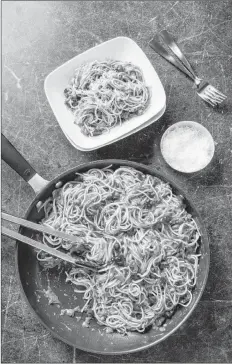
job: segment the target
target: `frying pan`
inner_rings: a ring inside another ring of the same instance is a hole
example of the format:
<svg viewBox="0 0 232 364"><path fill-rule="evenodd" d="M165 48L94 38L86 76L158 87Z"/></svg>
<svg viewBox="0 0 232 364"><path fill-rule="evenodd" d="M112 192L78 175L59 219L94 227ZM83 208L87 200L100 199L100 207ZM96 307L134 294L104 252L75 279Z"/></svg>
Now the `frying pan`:
<svg viewBox="0 0 232 364"><path fill-rule="evenodd" d="M111 165L114 170L122 166L132 167L140 171L157 177L170 184L175 194L183 196L187 211L191 214L197 222L201 235L200 253L201 253L196 287L193 293L192 303L187 307L180 307L165 327L160 329L152 329L142 334L138 333L129 333L126 337L117 333L107 334L102 326L93 321L88 328L82 326L83 320L79 321L74 317L60 316L61 309L67 308L82 307L84 303L81 294L74 293L72 285L65 282L66 275L63 268L56 267L46 270L38 263L34 250L30 246L16 242L16 270L20 285L22 294L33 312L37 315L38 319L50 330L52 334L68 344L85 351L103 354L120 354L138 351L149 347L162 341L172 334L183 324L193 311L201 297L206 284L209 268L209 243L207 233L203 223L194 205L181 189L167 177L152 167L129 161L112 159L113 160L102 160L83 164L67 171L49 182L43 179L29 164L4 136L2 136L2 158L26 181L30 184L37 194L25 215L26 219L38 223L43 217L43 209L38 209L39 205L49 197L56 188L75 178L75 174L85 172L92 168L103 168ZM59 298L60 304L49 305L43 291L48 289L48 285ZM32 232L28 229L20 227L20 233L32 238Z"/></svg>

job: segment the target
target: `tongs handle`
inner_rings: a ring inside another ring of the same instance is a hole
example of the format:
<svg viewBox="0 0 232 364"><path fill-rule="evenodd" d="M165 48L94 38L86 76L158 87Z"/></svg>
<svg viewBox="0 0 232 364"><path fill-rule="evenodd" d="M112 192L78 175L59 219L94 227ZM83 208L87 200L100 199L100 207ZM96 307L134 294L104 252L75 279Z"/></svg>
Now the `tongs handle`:
<svg viewBox="0 0 232 364"><path fill-rule="evenodd" d="M28 220L17 217L3 212L1 214L1 218L4 220L21 225L22 226L33 230L38 231L44 234L47 234L55 236L62 239L70 241L76 243L78 242L78 238L75 236L67 234L61 231L54 230L54 229L48 226L40 224L35 223Z"/></svg>
<svg viewBox="0 0 232 364"><path fill-rule="evenodd" d="M63 260L80 267L87 268L94 271L97 271L101 268L93 263L83 262L66 253L64 253L54 248L52 248L44 244L30 238L15 231L9 229L4 226L2 226L1 230L1 234L2 234L11 238L19 241L31 246L36 249L44 251L50 255L54 256L62 260Z"/></svg>
<svg viewBox="0 0 232 364"><path fill-rule="evenodd" d="M2 226L1 230L1 234L2 234L11 238L19 241L31 246L36 249L45 251L47 253L61 259L69 262L73 264L75 264L75 258L74 258L63 253L57 250L39 242L17 232L9 229L4 226Z"/></svg>
<svg viewBox="0 0 232 364"><path fill-rule="evenodd" d="M172 64L178 69L188 76L189 77L194 81L195 81L195 79L191 73L187 70L179 60L175 58L170 54L167 51L158 41L155 36L149 43L150 47L154 50L165 59Z"/></svg>
<svg viewBox="0 0 232 364"><path fill-rule="evenodd" d="M164 30L160 32L160 34L162 38L165 43L172 51L176 56L183 64L186 68L193 76L195 79L198 78L194 71L192 67L185 56L182 52L177 44L171 36L167 31L168 30Z"/></svg>

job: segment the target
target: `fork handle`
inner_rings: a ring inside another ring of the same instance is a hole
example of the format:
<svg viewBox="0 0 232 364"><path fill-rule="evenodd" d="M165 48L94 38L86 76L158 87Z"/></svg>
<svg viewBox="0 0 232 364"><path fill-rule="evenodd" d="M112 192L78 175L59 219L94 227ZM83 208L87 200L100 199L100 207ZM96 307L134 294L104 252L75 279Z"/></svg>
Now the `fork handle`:
<svg viewBox="0 0 232 364"><path fill-rule="evenodd" d="M172 64L181 71L189 77L195 82L195 78L189 70L183 66L183 65L179 60L175 58L166 51L166 50L154 37L149 43L150 47L154 50L165 59Z"/></svg>
<svg viewBox="0 0 232 364"><path fill-rule="evenodd" d="M185 56L182 52L177 44L171 36L167 31L168 30L164 30L160 32L160 34L162 38L165 43L172 51L176 56L183 64L187 69L193 76L196 82L199 79L197 75L195 73L192 67L189 62Z"/></svg>

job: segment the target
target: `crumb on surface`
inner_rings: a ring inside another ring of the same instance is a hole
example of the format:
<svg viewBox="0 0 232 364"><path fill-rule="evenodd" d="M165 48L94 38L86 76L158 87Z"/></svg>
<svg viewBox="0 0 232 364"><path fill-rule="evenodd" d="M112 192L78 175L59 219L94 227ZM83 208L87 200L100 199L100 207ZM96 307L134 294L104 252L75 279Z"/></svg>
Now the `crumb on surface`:
<svg viewBox="0 0 232 364"><path fill-rule="evenodd" d="M59 298L58 297L52 290L50 286L49 286L47 290L44 289L43 291L46 298L48 298L48 301L49 305L56 304L60 304Z"/></svg>

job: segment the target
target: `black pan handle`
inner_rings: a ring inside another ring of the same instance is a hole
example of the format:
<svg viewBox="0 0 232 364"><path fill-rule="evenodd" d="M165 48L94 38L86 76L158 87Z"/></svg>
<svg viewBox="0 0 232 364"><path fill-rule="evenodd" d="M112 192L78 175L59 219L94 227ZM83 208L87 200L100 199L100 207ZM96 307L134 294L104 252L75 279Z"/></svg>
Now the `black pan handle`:
<svg viewBox="0 0 232 364"><path fill-rule="evenodd" d="M6 137L2 134L1 135L1 155L3 160L13 169L27 182L29 182L32 177L37 173L34 169L24 158L15 148Z"/></svg>
<svg viewBox="0 0 232 364"><path fill-rule="evenodd" d="M4 161L14 170L27 182L29 183L36 193L40 192L45 186L48 182L39 175L34 169L17 150L3 134L1 134L1 156Z"/></svg>

